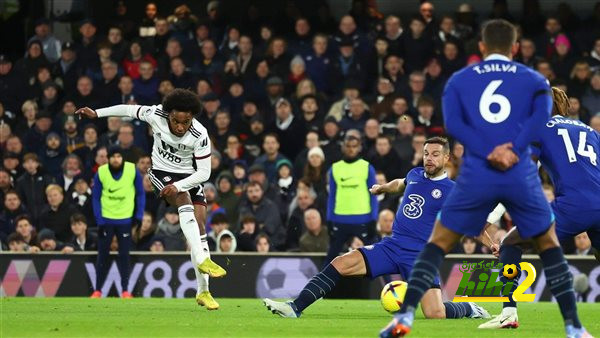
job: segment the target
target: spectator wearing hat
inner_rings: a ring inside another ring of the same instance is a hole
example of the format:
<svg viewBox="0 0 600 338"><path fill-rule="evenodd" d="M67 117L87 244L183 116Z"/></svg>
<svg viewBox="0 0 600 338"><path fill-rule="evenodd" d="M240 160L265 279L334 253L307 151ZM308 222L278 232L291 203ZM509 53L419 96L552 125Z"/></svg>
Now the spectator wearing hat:
<svg viewBox="0 0 600 338"><path fill-rule="evenodd" d="M50 63L49 62L43 52L43 48L42 43L38 40L34 39L27 43L27 51L24 57L18 60L15 64L15 69L27 79L30 86L35 82L35 80L39 67L48 67Z"/></svg>
<svg viewBox="0 0 600 338"><path fill-rule="evenodd" d="M38 99L38 104L41 110L52 112L53 114L59 112L61 107L60 102L61 97L58 85L52 80L48 80L40 85L41 95Z"/></svg>
<svg viewBox="0 0 600 338"><path fill-rule="evenodd" d="M214 119L216 115L219 110L221 103L219 98L217 94L213 92L209 92L201 98L202 106L202 111L197 118L207 129L212 136L215 132L216 128Z"/></svg>
<svg viewBox="0 0 600 338"><path fill-rule="evenodd" d="M322 149L325 155L326 163L326 168L334 162L342 158L341 147L340 148L341 140L341 130L338 122L335 117L331 116L327 116L324 121L324 125L323 129L324 139L321 143L322 145Z"/></svg>
<svg viewBox="0 0 600 338"><path fill-rule="evenodd" d="M233 226L233 230L237 230L239 212L240 196L234 192L234 185L235 187L234 178L232 172L225 170L218 175L216 179L217 194L216 201L224 210L229 223Z"/></svg>
<svg viewBox="0 0 600 338"><path fill-rule="evenodd" d="M41 170L40 165L41 165L37 155L34 153L28 153L23 156L23 167L26 171L16 180L16 190L27 208L27 212L31 216L33 224L40 224L39 221L43 207L47 202L45 198L45 191L47 186L55 182L55 179L51 176L46 174Z"/></svg>
<svg viewBox="0 0 600 338"><path fill-rule="evenodd" d="M3 155L3 160L2 167L8 172L11 177L11 180L14 182L23 172L20 161L20 156L14 152L5 151Z"/></svg>
<svg viewBox="0 0 600 338"><path fill-rule="evenodd" d="M216 251L222 253L231 253L236 251L237 247L237 242L236 238L233 233L229 230L225 229L219 235L216 242L217 244Z"/></svg>
<svg viewBox="0 0 600 338"><path fill-rule="evenodd" d="M279 187L281 196L284 201L284 203L289 204L291 201L296 184L296 182L293 176L293 167L291 162L287 159L283 159L278 161L276 165L277 173L277 186Z"/></svg>
<svg viewBox="0 0 600 338"><path fill-rule="evenodd" d="M325 155L323 151L319 146L314 146L308 152L306 158L307 161L304 167L303 172L302 179L310 183L317 194L324 196L327 194L326 188L327 180L327 167Z"/></svg>
<svg viewBox="0 0 600 338"><path fill-rule="evenodd" d="M81 38L76 42L75 47L78 58L82 66L89 65L93 64L97 56L97 52L96 48L97 42L97 27L94 20L88 18L83 20L82 20L79 27L79 31Z"/></svg>
<svg viewBox="0 0 600 338"><path fill-rule="evenodd" d="M246 138L251 134L250 127L251 121L254 117L259 118L261 113L259 111L258 107L258 103L255 99L250 97L246 97L243 102L241 114L233 120L236 130L241 138Z"/></svg>
<svg viewBox="0 0 600 338"><path fill-rule="evenodd" d="M259 164L263 166L268 180L269 182L274 183L276 182L277 174L276 164L279 160L287 158L282 154L280 152L280 142L276 133L270 133L265 135L262 146L264 154L255 159L255 164Z"/></svg>
<svg viewBox="0 0 600 338"><path fill-rule="evenodd" d="M312 131L308 131L304 137L305 140L304 147L298 154L295 158L293 163L294 169L294 177L298 178L303 176L305 164L306 164L308 159L307 154L311 148L319 146L319 136L318 132Z"/></svg>
<svg viewBox="0 0 600 338"><path fill-rule="evenodd" d="M291 103L286 98L282 98L275 104L276 114L275 120L270 129L274 131L280 141L280 148L282 155L288 158L294 158L299 153L303 146L304 135L306 135L306 130L300 120L293 115Z"/></svg>
<svg viewBox="0 0 600 338"><path fill-rule="evenodd" d="M60 135L54 132L50 132L47 136L45 141L45 145L41 150L41 161L47 173L51 175L56 179L61 176L61 165L66 157L67 155L66 147L65 146Z"/></svg>
<svg viewBox="0 0 600 338"><path fill-rule="evenodd" d="M113 237L117 237L119 253L117 263L121 278L122 298L132 298L128 291L129 263L129 252L131 245L131 235L132 223L142 224L145 205L145 194L143 186L141 173L137 171L134 163L126 161L120 148L114 146L109 149L108 155L109 163L100 166L93 182L92 199L94 215L99 228L96 289L91 297L98 298L102 296L101 289L107 274L109 250Z"/></svg>
<svg viewBox="0 0 600 338"><path fill-rule="evenodd" d="M53 231L60 242L65 242L71 239L72 235L70 227L70 217L74 214L78 212L77 208L66 201L64 197L64 192L63 188L55 184L51 184L46 187L45 194L48 203L43 209L41 214L39 228L47 228Z"/></svg>
<svg viewBox="0 0 600 338"><path fill-rule="evenodd" d="M321 104L317 98L315 94L308 94L301 97L299 103L300 111L299 118L304 127L305 131L313 131L318 133L321 132L324 118L322 113L320 110Z"/></svg>
<svg viewBox="0 0 600 338"><path fill-rule="evenodd" d="M74 250L72 246L66 245L61 241L58 240L54 232L50 229L42 229L38 234L38 242L42 251L57 251L63 253L72 253Z"/></svg>
<svg viewBox="0 0 600 338"><path fill-rule="evenodd" d="M278 209L277 204L264 195L263 185L255 181L250 181L247 186L244 199L240 206L240 219L246 215L252 215L256 220L258 229L271 237L274 246L278 249L283 249L285 245L285 226L282 224L280 215L272 211Z"/></svg>
<svg viewBox="0 0 600 338"><path fill-rule="evenodd" d="M27 84L21 73L15 68L13 66L12 60L5 54L0 54L0 101L6 110L16 112L20 110L22 102L26 98L27 94L26 88Z"/></svg>
<svg viewBox="0 0 600 338"><path fill-rule="evenodd" d="M344 37L338 42L339 56L332 60L331 70L329 78L330 83L329 86L335 95L341 94L343 90L343 85L347 80L351 79L356 82L358 88L361 92L366 89L365 85L367 78L366 70L367 68L355 51L355 43L353 39L349 37Z"/></svg>
<svg viewBox="0 0 600 338"><path fill-rule="evenodd" d="M277 76L271 76L266 82L266 91L268 102L268 110L265 115L269 116L269 112L270 113L275 111L275 106L284 95L284 83L281 77Z"/></svg>
<svg viewBox="0 0 600 338"><path fill-rule="evenodd" d="M61 85L65 92L70 93L75 91L77 80L84 72L83 67L77 55L75 44L71 42L64 42L61 48L60 59L55 62L52 66L52 74L57 83Z"/></svg>
<svg viewBox="0 0 600 338"><path fill-rule="evenodd" d="M564 34L560 34L556 37L554 45L556 52L551 60L552 66L556 74L557 78L567 81L570 77L571 72L576 61L576 58L573 53L571 43L568 37Z"/></svg>

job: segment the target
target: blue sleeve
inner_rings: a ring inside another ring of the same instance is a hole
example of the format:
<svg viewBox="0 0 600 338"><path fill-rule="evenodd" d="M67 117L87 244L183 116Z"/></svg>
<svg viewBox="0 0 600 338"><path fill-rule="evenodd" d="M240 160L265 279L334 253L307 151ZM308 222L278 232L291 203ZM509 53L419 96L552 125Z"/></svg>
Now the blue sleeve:
<svg viewBox="0 0 600 338"><path fill-rule="evenodd" d="M513 146L517 153L521 155L532 141L538 139L543 126L547 122L551 115L552 105L552 98L550 88L546 79L537 79L538 81L534 95L532 104L532 115L524 122L522 130L514 142Z"/></svg>
<svg viewBox="0 0 600 338"><path fill-rule="evenodd" d="M134 185L135 183L136 195L136 213L135 218L141 222L145 210L146 196L143 185L142 177L139 171L136 169L136 175Z"/></svg>
<svg viewBox="0 0 600 338"><path fill-rule="evenodd" d="M532 141L530 149L531 147L532 156L534 156L539 159L541 152L541 144L538 142L533 142Z"/></svg>
<svg viewBox="0 0 600 338"><path fill-rule="evenodd" d="M100 202L102 191L102 184L99 179L99 175L96 173L94 177L93 185L92 190L92 202L93 210L97 225L102 225L105 223L101 213L101 202Z"/></svg>
<svg viewBox="0 0 600 338"><path fill-rule="evenodd" d="M335 207L336 184L333 176L332 169L330 168L328 172L329 186L329 191L327 207L327 221L331 221L333 218Z"/></svg>
<svg viewBox="0 0 600 338"><path fill-rule="evenodd" d="M370 194L371 202L370 200L371 208L371 216L373 221L376 221L378 219L378 215L379 211L377 198L374 194ZM376 173L374 167L371 165L369 165L369 172L367 180L367 185L369 189L372 186L377 183L376 178Z"/></svg>
<svg viewBox="0 0 600 338"><path fill-rule="evenodd" d="M476 133L474 128L466 123L466 119L464 115L464 110L460 101L459 96L451 81L448 81L443 93L442 102L444 121L447 132L466 147L465 148L470 152L481 158L486 159L493 149L490 143L482 140L482 137Z"/></svg>

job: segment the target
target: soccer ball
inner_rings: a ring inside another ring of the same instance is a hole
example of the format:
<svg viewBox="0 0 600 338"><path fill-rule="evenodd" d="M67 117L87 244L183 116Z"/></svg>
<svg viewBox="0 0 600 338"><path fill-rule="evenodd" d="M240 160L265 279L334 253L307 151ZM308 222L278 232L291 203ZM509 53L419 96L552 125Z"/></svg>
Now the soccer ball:
<svg viewBox="0 0 600 338"><path fill-rule="evenodd" d="M405 296L408 284L403 281L393 281L389 283L382 289L380 297L381 303L384 309L390 313L394 313L400 310Z"/></svg>

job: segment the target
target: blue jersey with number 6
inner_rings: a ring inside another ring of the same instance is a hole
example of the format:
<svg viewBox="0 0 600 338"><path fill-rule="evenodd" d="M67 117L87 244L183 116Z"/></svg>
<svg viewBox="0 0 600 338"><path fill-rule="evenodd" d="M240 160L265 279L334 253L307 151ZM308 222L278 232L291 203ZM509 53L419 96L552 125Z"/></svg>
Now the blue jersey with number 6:
<svg viewBox="0 0 600 338"><path fill-rule="evenodd" d="M538 170L530 160L529 143L536 139L545 122L550 118L551 104L551 94L548 82L541 74L519 63L510 61L507 57L497 54L492 54L481 63L469 66L454 74L447 83L443 96L443 113L447 131L465 146L464 162L457 182L466 181L466 183L487 182L493 181L499 183L510 182L516 177L530 176ZM499 171L490 166L486 158L496 146L508 142L512 143L520 161L512 168L506 172Z"/></svg>
<svg viewBox="0 0 600 338"><path fill-rule="evenodd" d="M600 210L600 168L598 155L600 154L600 137L598 133L582 122L565 118L560 116L554 116L546 124L541 133L539 142L534 143L533 153L537 155L550 176L555 186L556 203L564 207L577 208L571 210Z"/></svg>

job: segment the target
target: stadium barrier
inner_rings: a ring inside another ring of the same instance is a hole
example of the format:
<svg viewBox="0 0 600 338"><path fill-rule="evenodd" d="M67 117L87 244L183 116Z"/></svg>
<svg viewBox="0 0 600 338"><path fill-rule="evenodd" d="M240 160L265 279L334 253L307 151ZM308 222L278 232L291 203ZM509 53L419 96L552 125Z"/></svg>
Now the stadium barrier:
<svg viewBox="0 0 600 338"><path fill-rule="evenodd" d="M284 298L295 297L312 276L320 269L324 258L323 254L279 253L264 255L253 253L236 253L232 254L213 254L213 259L228 270L228 275L222 279L211 279L210 287L215 297L239 297L252 298L257 297ZM77 297L88 296L95 287L96 272L95 265L96 254L92 251L69 254L44 253L30 254L0 253L0 296L52 297L57 296ZM191 297L195 294L196 283L188 253L164 253L132 252L131 257L131 269L128 288L136 297ZM378 278L372 281L366 278L344 279L330 296L334 298L378 298L381 289L389 280L401 278L393 275ZM494 261L490 255L448 255L440 272L445 300L453 298L462 276L460 268L465 261L473 263ZM575 277L581 274L588 276L588 290L578 295L580 301L596 302L600 294L600 267L593 256L568 256L570 268ZM536 293L536 300L550 301L551 296L545 282L545 277L538 257L525 255L524 260L532 263L537 270L537 278L527 293ZM100 288L104 295L115 296L121 293L120 276L114 259L110 265L106 282ZM475 275L470 280L477 280Z"/></svg>

